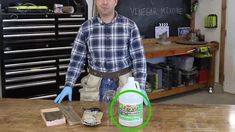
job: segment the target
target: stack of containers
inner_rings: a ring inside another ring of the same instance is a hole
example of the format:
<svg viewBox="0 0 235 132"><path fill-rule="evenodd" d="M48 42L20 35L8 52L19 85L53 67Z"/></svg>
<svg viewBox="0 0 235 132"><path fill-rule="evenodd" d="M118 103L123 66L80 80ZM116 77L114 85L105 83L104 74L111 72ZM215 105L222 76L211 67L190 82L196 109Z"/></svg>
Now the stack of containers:
<svg viewBox="0 0 235 132"><path fill-rule="evenodd" d="M198 57L195 57L194 67L195 65L198 69L198 72L197 83L202 84L207 83L209 78L209 69L211 57L206 57L202 58Z"/></svg>
<svg viewBox="0 0 235 132"><path fill-rule="evenodd" d="M193 67L194 61L194 57L187 55L183 55L179 56L175 56L164 58L156 58L149 60L147 60L147 70L148 72L147 81L151 88L150 92L153 91L161 91L181 86L187 85L191 85L195 84L197 79L198 71L196 67Z"/></svg>
<svg viewBox="0 0 235 132"><path fill-rule="evenodd" d="M156 58L150 59L147 60L147 81L150 86L149 86L151 89L151 91L149 90L147 90L148 92L155 91L162 91L162 79L163 81L162 75L163 77L162 69L159 65L159 63L164 63L166 60L166 58L164 57L160 58Z"/></svg>
<svg viewBox="0 0 235 132"><path fill-rule="evenodd" d="M179 74L181 74L181 78L177 80L180 80L182 85L192 85L196 83L197 74L198 74L197 68L193 67L194 59L194 57L187 55L180 55L182 56L178 56L168 57L168 63L169 63L175 67L176 69L180 69L181 73Z"/></svg>

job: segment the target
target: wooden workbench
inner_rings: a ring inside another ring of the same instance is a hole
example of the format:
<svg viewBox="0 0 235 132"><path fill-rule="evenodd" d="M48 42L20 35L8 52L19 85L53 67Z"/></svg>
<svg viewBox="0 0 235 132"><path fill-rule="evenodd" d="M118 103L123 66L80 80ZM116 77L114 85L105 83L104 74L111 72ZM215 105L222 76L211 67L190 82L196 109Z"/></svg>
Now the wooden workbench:
<svg viewBox="0 0 235 132"><path fill-rule="evenodd" d="M153 111L153 115L148 125L140 132L205 132L230 132L235 131L235 105L174 105L152 104ZM33 131L42 132L95 132L120 132L120 130L114 125L108 123L106 115L102 120L102 124L97 127L87 127L81 124L70 126L67 124L56 126L46 127L40 114L41 109L56 107L52 100L36 100L14 99L2 99L0 102L0 132L10 132L14 131L21 132L35 132ZM73 101L71 104L77 113L81 116L81 108L96 107L101 107L102 104L95 102L79 102ZM148 109L144 108L146 114ZM67 102L62 102L66 105L67 105Z"/></svg>
<svg viewBox="0 0 235 132"><path fill-rule="evenodd" d="M200 47L209 47L210 51L212 55L210 67L209 72L209 78L207 83L201 84L197 84L186 86L181 87L173 88L172 89L159 92L154 91L154 92L149 93L149 98L152 99L157 99L159 98L177 94L194 90L205 87L213 89L214 84L215 72L215 56L219 46L218 43L214 42L208 42L207 44L199 45L190 45L178 44L174 41L180 40L180 38L174 37L176 38L171 38L171 43L166 45L159 44L157 39L144 39L143 41L144 45L145 55L147 59L151 58L164 57L180 55L188 54L191 53L193 49Z"/></svg>

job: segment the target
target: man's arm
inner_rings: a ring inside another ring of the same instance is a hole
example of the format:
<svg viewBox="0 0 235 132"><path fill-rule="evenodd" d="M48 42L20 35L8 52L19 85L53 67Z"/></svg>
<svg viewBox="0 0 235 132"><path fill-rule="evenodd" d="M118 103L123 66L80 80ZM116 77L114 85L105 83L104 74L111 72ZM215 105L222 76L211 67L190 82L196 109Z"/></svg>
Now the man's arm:
<svg viewBox="0 0 235 132"><path fill-rule="evenodd" d="M71 56L69 65L67 71L65 83L65 86L73 87L74 84L80 74L82 69L83 69L84 65L84 61L86 57L87 52L87 48L85 40L85 36L82 30L82 28L81 27L78 33L74 42L73 47L71 52Z"/></svg>
<svg viewBox="0 0 235 132"><path fill-rule="evenodd" d="M143 89L145 89L146 75L147 77L146 68L146 60L144 52L144 49L142 43L140 34L138 28L136 24L135 23L131 31L130 42L130 54L132 58L133 66L133 74L134 76L140 84L140 87Z"/></svg>
<svg viewBox="0 0 235 132"><path fill-rule="evenodd" d="M67 96L68 96L69 101L72 101L72 88L77 78L80 75L81 71L82 67L83 69L84 60L86 56L86 47L85 38L83 33L81 29L80 27L80 29L74 42L74 44L71 53L71 59L68 68L66 76L65 86L59 95L55 98L54 103L61 103L64 97Z"/></svg>

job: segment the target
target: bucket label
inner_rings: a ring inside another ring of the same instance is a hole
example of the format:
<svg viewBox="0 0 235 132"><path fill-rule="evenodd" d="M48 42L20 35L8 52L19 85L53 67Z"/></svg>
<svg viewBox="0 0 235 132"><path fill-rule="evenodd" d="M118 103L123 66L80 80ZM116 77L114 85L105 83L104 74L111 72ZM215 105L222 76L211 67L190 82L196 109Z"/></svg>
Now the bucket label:
<svg viewBox="0 0 235 132"><path fill-rule="evenodd" d="M119 118L126 121L131 122L133 122L141 120L143 117L143 104L132 105L128 105L120 103L119 104Z"/></svg>

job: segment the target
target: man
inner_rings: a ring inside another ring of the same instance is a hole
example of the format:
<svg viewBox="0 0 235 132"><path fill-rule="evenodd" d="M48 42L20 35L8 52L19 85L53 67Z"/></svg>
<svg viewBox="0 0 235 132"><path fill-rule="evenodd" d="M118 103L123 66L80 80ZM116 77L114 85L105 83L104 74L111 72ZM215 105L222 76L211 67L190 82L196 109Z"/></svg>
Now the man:
<svg viewBox="0 0 235 132"><path fill-rule="evenodd" d="M96 3L98 14L99 15L85 22L80 28L76 38L74 42L73 48L71 54L71 60L67 72L65 86L61 93L58 95L54 101L56 103L60 103L64 97L68 95L69 100L72 101L72 88L83 67L84 61L87 56L89 71L89 75L86 80L87 87L83 88L87 92L91 91L92 92L97 91L99 97L94 100L102 100L104 93L108 90L116 90L123 86L126 82L128 77L133 71L133 75L135 78L135 80L139 82L140 86L144 91L146 79L146 60L144 55L144 51L137 25L131 20L123 16L118 14L115 10L118 0L96 0ZM86 98L93 98L88 93Z"/></svg>

